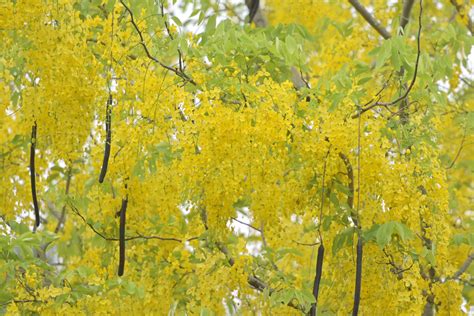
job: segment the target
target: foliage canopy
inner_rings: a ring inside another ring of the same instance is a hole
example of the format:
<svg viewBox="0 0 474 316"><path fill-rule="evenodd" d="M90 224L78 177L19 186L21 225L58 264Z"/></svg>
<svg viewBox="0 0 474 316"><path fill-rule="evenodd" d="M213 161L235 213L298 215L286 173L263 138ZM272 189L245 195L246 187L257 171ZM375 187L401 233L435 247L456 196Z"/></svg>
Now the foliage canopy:
<svg viewBox="0 0 474 316"><path fill-rule="evenodd" d="M421 1L285 0L247 1L254 22L248 23L246 4L234 1L10 0L1 9L0 101L0 126L0 313L91 314L147 313L160 315L287 314L317 313L323 315L358 313L370 315L383 310L386 315L461 314L461 304L474 305L473 272L474 122L473 69L468 57L473 45L471 8L460 0Z"/></svg>

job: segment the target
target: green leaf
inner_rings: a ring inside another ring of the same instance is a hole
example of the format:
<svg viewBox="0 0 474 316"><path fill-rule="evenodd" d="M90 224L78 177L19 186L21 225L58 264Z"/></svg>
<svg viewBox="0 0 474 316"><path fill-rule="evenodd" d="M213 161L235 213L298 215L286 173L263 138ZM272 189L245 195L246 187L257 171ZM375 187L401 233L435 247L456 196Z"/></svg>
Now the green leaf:
<svg viewBox="0 0 474 316"><path fill-rule="evenodd" d="M344 230L340 233L335 236L333 241L332 250L334 256L340 249L341 249L345 246L352 246L353 244L353 239L354 229L353 227L349 227Z"/></svg>
<svg viewBox="0 0 474 316"><path fill-rule="evenodd" d="M413 238L414 234L405 224L398 222L394 221L390 221L379 226L376 233L376 241L378 245L382 248L389 244L392 238L393 234L398 235L402 241L406 241Z"/></svg>
<svg viewBox="0 0 474 316"><path fill-rule="evenodd" d="M180 27L182 26L182 22L181 21L178 17L174 16L172 16L172 20L176 23L176 25Z"/></svg>
<svg viewBox="0 0 474 316"><path fill-rule="evenodd" d="M383 66L392 53L391 45L391 41L384 41L380 49L376 54L376 67L377 69Z"/></svg>
<svg viewBox="0 0 474 316"><path fill-rule="evenodd" d="M406 240L411 239L414 237L414 233L405 225L399 222L394 222L394 224L395 232L399 235L403 242L404 241L408 241Z"/></svg>
<svg viewBox="0 0 474 316"><path fill-rule="evenodd" d="M273 293L270 297L270 298L272 305L279 305L283 304L286 305L295 297L294 290L292 289L283 289L283 290Z"/></svg>
<svg viewBox="0 0 474 316"><path fill-rule="evenodd" d="M288 35L285 41L286 47L289 53L292 54L296 51L297 47L297 43L295 39L290 35Z"/></svg>
<svg viewBox="0 0 474 316"><path fill-rule="evenodd" d="M216 28L216 15L211 15L208 19L206 26L205 32L209 35L213 34Z"/></svg>
<svg viewBox="0 0 474 316"><path fill-rule="evenodd" d="M378 245L382 248L384 248L391 240L392 235L394 230L394 226L392 222L387 222L389 223L382 224L378 229L376 235L376 240Z"/></svg>

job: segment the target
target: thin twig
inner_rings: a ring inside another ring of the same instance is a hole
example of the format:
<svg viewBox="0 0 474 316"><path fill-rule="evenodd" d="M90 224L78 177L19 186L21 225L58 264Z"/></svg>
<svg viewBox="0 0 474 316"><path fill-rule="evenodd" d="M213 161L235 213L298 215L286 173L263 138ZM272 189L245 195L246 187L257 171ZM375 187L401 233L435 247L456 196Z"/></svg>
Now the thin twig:
<svg viewBox="0 0 474 316"><path fill-rule="evenodd" d="M246 223L237 219L238 218L231 217L232 220L249 227L259 232L260 233L262 232L261 229L258 228L248 223Z"/></svg>
<svg viewBox="0 0 474 316"><path fill-rule="evenodd" d="M163 2L160 3L161 15L164 21L165 28L170 39L174 41L174 37L171 32L167 21L165 17L164 11L164 7ZM184 61L182 54L182 52L180 48L177 48L178 56L179 71L182 72L184 71L183 67Z"/></svg>
<svg viewBox="0 0 474 316"><path fill-rule="evenodd" d="M96 234L103 239L107 241L119 241L119 238L111 237L106 236L105 234L97 230L93 225L89 223L79 211L76 206L69 202L69 204L74 213L81 218L82 221ZM143 240L155 239L163 241L170 241L182 243L184 241L183 240L177 238L171 237L151 236L147 236L140 234L136 234L138 235L127 237L125 237L124 241L128 241L138 239L145 239ZM190 241L195 240L200 238L198 237L194 237L186 240L185 241Z"/></svg>
<svg viewBox="0 0 474 316"><path fill-rule="evenodd" d="M472 35L474 35L474 24L472 20L469 15L469 8L463 8L464 5L463 5L461 0L450 0L451 4L455 7L462 20L463 20L467 19L467 23L466 26L471 34ZM459 1L460 3L457 2ZM467 12L467 17L466 15Z"/></svg>
<svg viewBox="0 0 474 316"><path fill-rule="evenodd" d="M299 245L306 246L314 247L315 246L320 244L319 240L318 242L310 243L305 243L294 240L292 241Z"/></svg>
<svg viewBox="0 0 474 316"><path fill-rule="evenodd" d="M120 2L124 7L129 14L130 16L130 21L139 36L140 40L140 44L143 48L147 57L157 63L162 67L174 73L185 81L190 83L194 85L197 85L195 81L194 81L188 76L183 72L180 70L167 65L163 63L155 57L151 55L151 54L146 44L142 33L135 21L133 13L129 7L125 4L123 0L120 0Z"/></svg>
<svg viewBox="0 0 474 316"><path fill-rule="evenodd" d="M405 100L412 89L416 81L418 71L420 55L421 55L421 41L422 19L422 0L420 0L419 26L417 36L417 54L414 71L413 77L409 85L404 94L393 101L389 102L381 102L377 101L365 107L362 107L360 111L359 110L357 114L352 117L355 118L359 116L373 108L379 106L388 107L394 105L403 100Z"/></svg>
<svg viewBox="0 0 474 316"><path fill-rule="evenodd" d="M361 188L360 184L361 174L361 117L359 114L358 121L358 130L357 141L358 145L357 152L357 206L356 210L357 224L357 233L358 239L357 246L356 269L356 273L354 295L354 302L352 315L357 316L359 310L361 295L362 273L363 240L361 232L360 215L360 198Z"/></svg>
<svg viewBox="0 0 474 316"><path fill-rule="evenodd" d="M449 166L445 168L447 170L452 168L456 162L459 157L461 152L464 147L464 144L466 136L466 132L465 130L462 138L461 143L457 152L453 160Z"/></svg>

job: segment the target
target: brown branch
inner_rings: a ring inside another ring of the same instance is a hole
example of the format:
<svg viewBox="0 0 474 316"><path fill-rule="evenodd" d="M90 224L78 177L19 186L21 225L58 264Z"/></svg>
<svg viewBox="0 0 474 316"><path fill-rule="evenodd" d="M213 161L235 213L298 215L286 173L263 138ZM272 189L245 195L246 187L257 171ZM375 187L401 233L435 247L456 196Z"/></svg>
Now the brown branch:
<svg viewBox="0 0 474 316"><path fill-rule="evenodd" d="M449 166L445 168L447 170L452 168L456 162L459 157L462 150L464 148L464 144L466 135L466 131L465 130L462 138L461 143L457 152L453 160Z"/></svg>
<svg viewBox="0 0 474 316"><path fill-rule="evenodd" d="M119 238L111 237L106 236L105 234L97 230L93 225L88 222L85 218L79 211L76 206L69 202L69 204L73 212L74 213L81 218L82 221L96 234L103 239L107 241L119 241ZM137 234L137 235L123 238L127 241L138 239L150 240L153 239L164 241L170 241L182 243L183 240L176 238L172 237L150 236L146 236L141 234ZM195 240L200 238L198 237L193 237L186 240L186 241L190 241Z"/></svg>
<svg viewBox="0 0 474 316"><path fill-rule="evenodd" d="M388 39L392 37L391 36L389 32L382 26L380 22L376 20L374 16L372 16L368 10L357 0L348 0L349 2L359 13L384 39Z"/></svg>
<svg viewBox="0 0 474 316"><path fill-rule="evenodd" d="M409 21L410 14L414 3L414 0L405 0L404 3L403 7L401 20L400 22L400 26L401 30L404 30Z"/></svg>
<svg viewBox="0 0 474 316"><path fill-rule="evenodd" d="M465 273L473 261L474 259L474 253L471 253L459 269L460 270L456 271L450 279L457 280L455 279L459 279L462 274Z"/></svg>
<svg viewBox="0 0 474 316"><path fill-rule="evenodd" d="M28 303L47 303L47 301L43 301L35 299L27 299L23 300L12 300L5 302L0 303L0 306L4 306L8 305L12 303L18 304L21 303L21 304Z"/></svg>
<svg viewBox="0 0 474 316"><path fill-rule="evenodd" d="M133 13L129 7L125 4L123 0L120 0L120 2L124 7L129 14L130 16L130 21L138 35L140 39L140 44L143 48L147 57L155 62L165 69L174 73L185 81L190 83L194 85L197 85L195 81L192 80L192 79L179 69L174 68L163 63L155 57L151 55L150 51L145 43L144 37L141 31L135 21Z"/></svg>
<svg viewBox="0 0 474 316"><path fill-rule="evenodd" d="M456 8L456 10L460 16L463 20L467 18L467 22L466 26L471 34L472 35L474 35L474 24L471 18L470 18L468 10L465 9L463 4L458 4L458 0L450 0L451 4ZM466 12L467 10L467 14Z"/></svg>
<svg viewBox="0 0 474 316"><path fill-rule="evenodd" d="M164 21L165 28L170 39L174 41L174 37L171 32L167 21L165 17L164 10L164 6L162 1L160 4L161 15ZM177 48L178 56L179 71L182 72L184 71L183 65L184 63L182 55L182 52L180 48Z"/></svg>
<svg viewBox="0 0 474 316"><path fill-rule="evenodd" d="M320 242L308 243L300 242L295 240L291 240L294 242L299 245L306 246L314 247L315 246L320 244Z"/></svg>
<svg viewBox="0 0 474 316"><path fill-rule="evenodd" d="M268 285L253 274L248 276L247 281L250 286L254 289L261 292L268 288L270 295L274 292L274 289L268 287ZM229 250L224 244L220 242L216 242L216 246L221 253L223 253L226 257L230 266L232 266L235 264L235 260L230 254ZM210 230L207 223L207 213L205 208L201 206L200 213L201 219L204 225L206 230ZM303 309L296 305L291 302L290 301L287 305L298 310L303 311Z"/></svg>
<svg viewBox="0 0 474 316"><path fill-rule="evenodd" d="M36 184L35 167L35 152L37 140L37 125L36 120L32 127L31 137L30 158L30 163L29 167L30 171L30 177L32 197L34 209L35 219L35 227L38 227L40 224L40 213L37 198Z"/></svg>
<svg viewBox="0 0 474 316"><path fill-rule="evenodd" d="M246 223L237 219L238 218L231 217L232 220L249 227L259 232L260 234L262 231L262 230L248 223Z"/></svg>
<svg viewBox="0 0 474 316"><path fill-rule="evenodd" d="M422 19L422 0L420 0L419 29L418 27L417 42L417 55L415 63L415 67L413 77L410 84L403 95L399 97L393 101L389 102L381 102L377 101L366 107L361 108L356 115L351 117L354 118L358 117L364 113L375 107L379 106L388 107L394 105L403 100L405 100L412 89L416 81L419 64L419 61L421 53L421 41Z"/></svg>

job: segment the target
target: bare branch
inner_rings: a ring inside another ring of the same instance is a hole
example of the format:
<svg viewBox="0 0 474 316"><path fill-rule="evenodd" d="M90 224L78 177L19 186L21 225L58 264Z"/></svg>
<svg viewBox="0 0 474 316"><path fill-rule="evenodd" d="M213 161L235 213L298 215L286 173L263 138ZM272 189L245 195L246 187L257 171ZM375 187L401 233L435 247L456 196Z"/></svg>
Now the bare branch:
<svg viewBox="0 0 474 316"><path fill-rule="evenodd" d="M467 23L466 25L471 35L474 35L474 24L471 18L470 18L468 10L466 10L466 9L462 3L458 3L459 0L450 0L451 4L456 8L456 10L460 16L463 20L467 19Z"/></svg>
<svg viewBox="0 0 474 316"><path fill-rule="evenodd" d="M356 118L373 108L380 106L388 108L390 106L394 105L403 100L405 100L412 89L416 81L418 71L420 55L421 55L421 41L422 19L422 0L420 0L419 29L418 27L417 42L417 55L415 63L415 67L413 77L410 84L403 95L399 97L393 101L389 102L379 102L379 100L373 102L373 99L366 104L366 107L361 107L360 111L356 114L351 117Z"/></svg>
<svg viewBox="0 0 474 316"><path fill-rule="evenodd" d="M389 32L382 26L380 22L376 20L374 16L372 16L368 10L357 0L348 0L349 2L362 16L384 39L388 39L392 37L391 36Z"/></svg>
<svg viewBox="0 0 474 316"><path fill-rule="evenodd" d="M449 166L444 169L448 169L447 170L452 168L456 162L459 157L462 150L464 148L464 144L466 136L466 132L465 130L462 138L461 143L457 152L453 160Z"/></svg>
<svg viewBox="0 0 474 316"><path fill-rule="evenodd" d="M162 67L174 73L185 81L190 83L194 85L197 85L195 81L192 80L192 79L179 69L174 68L163 63L155 57L151 55L151 54L147 46L146 46L144 38L142 33L135 21L133 13L129 7L122 1L124 0L120 0L120 2L124 7L129 14L131 19L130 21L135 29L140 38L140 43L139 43L143 48L148 58L159 64Z"/></svg>
<svg viewBox="0 0 474 316"><path fill-rule="evenodd" d="M81 219L92 231L103 239L107 241L119 241L119 238L111 237L106 236L105 234L97 230L93 225L88 222L85 218L79 211L76 206L69 202L69 204L72 210L75 214L81 218ZM147 240L151 239L155 239L163 241L170 241L182 243L184 241L183 240L176 238L172 237L150 236L145 236L141 234L137 234L137 235L123 238L126 241L138 239L143 239ZM198 239L198 237L194 237L187 240L185 241L189 241Z"/></svg>
<svg viewBox="0 0 474 316"><path fill-rule="evenodd" d="M231 217L232 220L244 225L249 227L261 233L262 232L261 229L257 228L254 226L248 223L246 223L237 219L238 218Z"/></svg>
<svg viewBox="0 0 474 316"><path fill-rule="evenodd" d="M409 21L410 14L414 3L414 0L405 0L404 2L401 20L400 22L400 26L401 30L404 30Z"/></svg>
<svg viewBox="0 0 474 316"><path fill-rule="evenodd" d="M455 279L453 280L459 279L462 274L467 271L467 270L471 264L474 259L474 253L471 253L462 265L459 270L454 273L454 275L449 279Z"/></svg>

